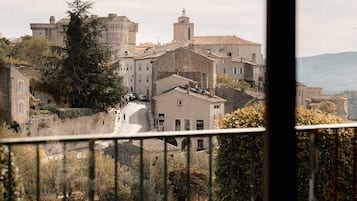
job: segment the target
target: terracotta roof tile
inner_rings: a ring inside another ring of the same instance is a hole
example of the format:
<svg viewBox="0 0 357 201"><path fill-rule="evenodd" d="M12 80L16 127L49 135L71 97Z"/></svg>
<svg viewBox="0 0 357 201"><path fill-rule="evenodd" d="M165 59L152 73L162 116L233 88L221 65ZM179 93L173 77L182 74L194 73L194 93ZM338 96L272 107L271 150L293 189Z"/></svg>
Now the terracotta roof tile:
<svg viewBox="0 0 357 201"><path fill-rule="evenodd" d="M230 36L196 36L195 35L193 44L198 45L213 45L217 44L226 45L261 45L261 44L246 40L238 37L234 35Z"/></svg>

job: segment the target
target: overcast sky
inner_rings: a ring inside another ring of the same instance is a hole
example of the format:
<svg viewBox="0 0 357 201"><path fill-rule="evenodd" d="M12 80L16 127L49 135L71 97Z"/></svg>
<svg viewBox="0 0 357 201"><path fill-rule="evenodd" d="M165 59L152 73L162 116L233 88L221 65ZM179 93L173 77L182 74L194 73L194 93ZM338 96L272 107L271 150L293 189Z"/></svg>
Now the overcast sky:
<svg viewBox="0 0 357 201"><path fill-rule="evenodd" d="M159 42L163 43L170 42L173 36L173 24L181 14L184 7L187 15L195 25L195 36L224 35L235 35L244 39L262 44L262 53L265 54L265 0L259 0L165 0L94 0L94 6L89 13L101 16L106 16L110 13L127 16L132 21L139 23L139 30L137 34L137 44L144 42ZM297 56L309 56L326 53L332 53L348 51L357 51L357 0L297 0ZM55 16L56 21L67 16L68 4L63 0L1 0L0 15L0 33L7 38L13 38L31 34L30 23L48 23L50 15Z"/></svg>

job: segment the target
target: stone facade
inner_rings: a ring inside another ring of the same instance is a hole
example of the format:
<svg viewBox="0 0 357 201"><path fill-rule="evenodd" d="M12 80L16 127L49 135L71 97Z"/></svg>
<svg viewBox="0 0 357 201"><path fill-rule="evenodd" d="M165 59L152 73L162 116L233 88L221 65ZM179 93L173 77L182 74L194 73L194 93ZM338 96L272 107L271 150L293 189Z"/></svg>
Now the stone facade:
<svg viewBox="0 0 357 201"><path fill-rule="evenodd" d="M225 55L229 56L233 58L242 58L249 61L259 64L263 64L263 56L261 52L261 44L260 44L243 39L233 35L231 36L195 36L194 38L193 45L207 51L215 52L219 52Z"/></svg>
<svg viewBox="0 0 357 201"><path fill-rule="evenodd" d="M184 8L180 17L178 17L178 22L174 23L173 26L173 41L174 43L178 43L183 45L187 44L192 43L194 35L194 24L192 23L190 23L190 21L189 17L186 16L186 12Z"/></svg>
<svg viewBox="0 0 357 201"><path fill-rule="evenodd" d="M189 87L184 88L180 87L176 87L157 96L153 97L154 113L155 124L159 131L170 131L199 130L216 129L215 120L223 116L224 114L224 104L226 100L219 97L208 94ZM194 149L199 150L208 148L208 143L207 139L201 138L194 138L191 143ZM178 146L184 149L184 139L176 138Z"/></svg>
<svg viewBox="0 0 357 201"><path fill-rule="evenodd" d="M99 38L99 42L109 47L113 55L113 59L115 59L126 54L135 52L136 42L136 34L138 31L138 23L133 22L129 20L126 16L117 16L117 14L111 13L106 17L99 17L96 15L92 15L87 19L92 20L98 20L101 26L102 32ZM49 22L50 23L31 23L30 27L32 31L32 37L41 37L45 38L50 41L54 42L60 45L65 45L65 27L69 24L69 19L64 18L56 22L54 16L51 16Z"/></svg>
<svg viewBox="0 0 357 201"><path fill-rule="evenodd" d="M169 76L156 81L155 81L153 89L153 93L154 95L161 94L168 90L169 90L178 86L184 87L189 86L193 88L197 88L198 85L196 81L180 76L176 74L173 74Z"/></svg>
<svg viewBox="0 0 357 201"><path fill-rule="evenodd" d="M21 66L17 66L8 63L0 62L0 108L5 118L9 122L15 121L21 125L28 123L29 119L29 99L30 95L29 90L29 80L21 71Z"/></svg>
<svg viewBox="0 0 357 201"><path fill-rule="evenodd" d="M264 97L251 95L245 91L240 89L236 89L229 86L225 84L221 84L217 86L216 91L216 95L227 100L227 102L225 102L225 113L230 113L240 108L242 108L251 103L264 103L265 98Z"/></svg>
<svg viewBox="0 0 357 201"><path fill-rule="evenodd" d="M122 56L119 60L119 63L120 65L116 72L117 75L122 77L123 79L123 86L126 87L128 92L134 92L135 90L135 67L134 56L132 55L128 55L123 57Z"/></svg>
<svg viewBox="0 0 357 201"><path fill-rule="evenodd" d="M56 114L40 115L33 116L30 120L28 125L28 129L27 133L22 133L31 136L43 136L66 135L94 134L105 133L109 134L114 131L115 120L115 116L114 112L101 112L90 116L83 116L75 118L71 118L61 119Z"/></svg>
<svg viewBox="0 0 357 201"><path fill-rule="evenodd" d="M327 101L333 102L336 106L336 113L335 115L340 117L344 119L348 119L349 118L348 105L348 99L344 97L329 95L324 95L321 87L307 87L303 84L298 82L296 84L296 105L298 106L302 106L305 108L312 108L318 104L322 102Z"/></svg>
<svg viewBox="0 0 357 201"><path fill-rule="evenodd" d="M214 94L214 89L216 85L216 60L208 57L197 52L189 46L185 47L178 48L172 51L168 51L164 54L152 61L153 70L152 75L152 80L155 81L168 76L172 74L176 74L187 78L192 80L197 81L198 88L208 91L212 94Z"/></svg>

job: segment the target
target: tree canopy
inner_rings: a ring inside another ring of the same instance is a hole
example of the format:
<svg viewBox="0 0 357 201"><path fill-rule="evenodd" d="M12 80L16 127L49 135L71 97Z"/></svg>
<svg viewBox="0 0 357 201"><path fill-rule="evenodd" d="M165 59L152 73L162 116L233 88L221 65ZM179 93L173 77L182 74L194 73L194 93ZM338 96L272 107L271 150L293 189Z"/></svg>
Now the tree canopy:
<svg viewBox="0 0 357 201"><path fill-rule="evenodd" d="M122 85L122 78L117 76L115 72L119 64L110 60L110 53L109 48L100 44L98 40L101 33L100 29L101 25L97 19L89 19L88 14L94 3L89 1L83 2L80 0L75 0L71 3L67 3L70 9L67 12L70 19L68 24L65 28L66 33L65 46L64 48L57 47L52 50L58 54L48 59L46 67L43 71L43 79L56 93L58 98L60 97L70 103L71 107L86 107L91 108L97 111L102 111L119 103L122 94L124 94L124 88Z"/></svg>

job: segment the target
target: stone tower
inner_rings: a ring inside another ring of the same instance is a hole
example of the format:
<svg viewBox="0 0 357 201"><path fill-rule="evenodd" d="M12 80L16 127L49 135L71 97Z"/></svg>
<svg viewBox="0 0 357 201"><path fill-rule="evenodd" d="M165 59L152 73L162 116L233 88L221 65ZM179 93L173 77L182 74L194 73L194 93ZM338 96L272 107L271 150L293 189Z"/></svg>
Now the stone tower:
<svg viewBox="0 0 357 201"><path fill-rule="evenodd" d="M173 42L177 43L184 44L192 43L194 35L194 24L189 22L189 17L186 16L186 12L184 8L180 17L178 17L178 22L176 23L174 23L173 29Z"/></svg>

